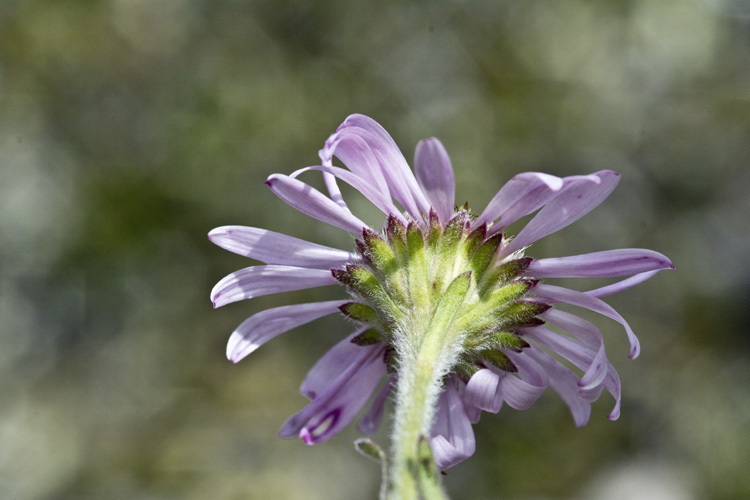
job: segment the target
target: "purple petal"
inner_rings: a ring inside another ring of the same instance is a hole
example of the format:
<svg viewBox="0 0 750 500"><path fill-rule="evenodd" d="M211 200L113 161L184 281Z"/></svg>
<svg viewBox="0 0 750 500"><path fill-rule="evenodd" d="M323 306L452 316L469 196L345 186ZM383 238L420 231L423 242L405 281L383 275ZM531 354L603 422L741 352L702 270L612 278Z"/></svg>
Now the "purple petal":
<svg viewBox="0 0 750 500"><path fill-rule="evenodd" d="M373 400L368 411L358 423L357 428L363 433L367 435L373 434L381 424L387 399L391 392L396 380L396 376L392 376L385 382Z"/></svg>
<svg viewBox="0 0 750 500"><path fill-rule="evenodd" d="M570 313L552 308L541 315L542 318L564 329L579 338L596 351L589 364L582 369L586 372L579 382L581 390L586 391L593 389L601 384L606 375L607 369L607 359L603 339L601 333L594 324L584 319Z"/></svg>
<svg viewBox="0 0 750 500"><path fill-rule="evenodd" d="M348 130L361 136L371 149L378 161L391 194L406 210L415 220L421 219L423 214L429 213L429 203L419 186L403 155L391 137L382 126L367 116L356 114L348 116L337 131Z"/></svg>
<svg viewBox="0 0 750 500"><path fill-rule="evenodd" d="M385 348L382 344L364 347L359 347L360 353L319 396L314 399L299 413L293 416L287 421L279 432L281 437L288 438L297 435L308 444L316 444L330 439L348 424L364 406L386 371L386 365L383 358Z"/></svg>
<svg viewBox="0 0 750 500"><path fill-rule="evenodd" d="M319 154L325 166L332 166L332 156L336 156L346 165L349 170L369 184L385 197L390 199L390 192L381 168L371 148L361 135L351 128L346 128L335 133L327 140L324 148Z"/></svg>
<svg viewBox="0 0 750 500"><path fill-rule="evenodd" d="M532 340L574 364L578 368L585 371L591 364L596 354L596 350L589 345L577 339L555 333L541 326L537 326L524 329L523 338L527 340Z"/></svg>
<svg viewBox="0 0 750 500"><path fill-rule="evenodd" d="M602 297L621 292L648 280L661 270L656 270L637 274L633 276L610 285L587 291L584 293L597 297Z"/></svg>
<svg viewBox="0 0 750 500"><path fill-rule="evenodd" d="M262 265L242 269L228 275L217 283L212 290L211 297L215 308L237 301L275 293L306 289L338 283L329 270L315 269L288 266L272 265Z"/></svg>
<svg viewBox="0 0 750 500"><path fill-rule="evenodd" d="M480 421L482 409L478 407L467 403L464 398L464 408L469 419L472 424L476 424Z"/></svg>
<svg viewBox="0 0 750 500"><path fill-rule="evenodd" d="M626 331L630 344L630 349L629 358L634 359L639 355L640 349L639 341L625 319L610 306L601 300L589 294L551 285L539 284L534 289L534 293L540 296L551 300L555 302L562 302L586 308L610 318L622 324Z"/></svg>
<svg viewBox="0 0 750 500"><path fill-rule="evenodd" d="M442 221L448 221L453 214L455 202L455 179L450 159L445 149L438 139L430 138L419 142L416 148L415 157L415 171L417 182Z"/></svg>
<svg viewBox="0 0 750 500"><path fill-rule="evenodd" d="M582 370L587 370L592 364L597 352L591 347L576 339L554 333L543 327L525 328L524 338L535 342L567 360ZM607 360L606 375L602 383L615 399L615 405L608 417L612 420L618 419L621 401L620 381L618 375L612 364Z"/></svg>
<svg viewBox="0 0 750 500"><path fill-rule="evenodd" d="M501 379L498 387L498 391L504 401L513 408L519 410L523 410L527 409L535 402L550 383L544 369L532 359L527 356L523 353L517 353L510 351L506 353L519 370L518 377L511 375L506 376Z"/></svg>
<svg viewBox="0 0 750 500"><path fill-rule="evenodd" d="M596 402L601 395L604 389L603 385L599 384L587 389L583 389L581 379L578 383L579 387L579 397L591 403Z"/></svg>
<svg viewBox="0 0 750 500"><path fill-rule="evenodd" d="M575 277L611 277L631 275L644 272L674 268L670 260L660 253L645 249L618 249L565 257L538 259L534 260L525 271L524 275L542 278Z"/></svg>
<svg viewBox="0 0 750 500"><path fill-rule="evenodd" d="M366 326L358 329L337 343L322 356L309 371L302 383L300 389L300 393L312 400L320 394L349 366L361 355L362 351L361 347L351 342L353 338L367 330L370 327Z"/></svg>
<svg viewBox="0 0 750 500"><path fill-rule="evenodd" d="M338 185L335 177L329 173L323 172L324 183L328 192L330 197L334 202L345 210L350 212L349 208L344 200Z"/></svg>
<svg viewBox="0 0 750 500"><path fill-rule="evenodd" d="M607 375L604 382L604 385L614 398L616 402L614 407L608 415L608 419L613 420L617 420L620 414L621 400L621 384L618 373L612 364L608 361L608 368Z"/></svg>
<svg viewBox="0 0 750 500"><path fill-rule="evenodd" d="M311 217L353 233L359 235L364 227L368 226L344 208L312 187L298 180L282 174L273 174L267 179L266 183L274 194L291 206Z"/></svg>
<svg viewBox="0 0 750 500"><path fill-rule="evenodd" d="M495 220L500 219L490 230L490 235L495 233L522 217L539 209L557 193L563 186L563 179L547 174L535 172L526 172L515 176L508 181L492 199L482 213L474 223L478 225L485 223L490 226Z"/></svg>
<svg viewBox="0 0 750 500"><path fill-rule="evenodd" d="M463 402L456 388L456 382L451 378L446 385L438 400L436 416L431 431L430 443L436 466L440 471L445 470L459 463L474 454L476 445L470 420L464 408Z"/></svg>
<svg viewBox="0 0 750 500"><path fill-rule="evenodd" d="M467 384L464 399L467 404L474 406L486 411L496 413L501 409L503 400L497 393L498 385L502 376L487 368L484 368L477 371L470 379Z"/></svg>
<svg viewBox="0 0 750 500"><path fill-rule="evenodd" d="M223 226L209 231L208 238L215 244L229 251L270 264L274 264L321 269L330 269L342 266L359 259L352 253L309 242L286 235L263 229L243 226Z"/></svg>
<svg viewBox="0 0 750 500"><path fill-rule="evenodd" d="M590 416L591 408L590 402L579 396L579 390L578 377L566 367L532 344L529 348L524 349L523 353L531 358L541 365L548 375L550 387L560 396L569 408L573 417L577 427L583 427L588 421Z"/></svg>
<svg viewBox="0 0 750 500"><path fill-rule="evenodd" d="M345 300L291 305L265 310L252 316L239 325L230 337L227 347L227 358L236 363L251 353L270 339L291 329L337 311L340 306L348 301Z"/></svg>
<svg viewBox="0 0 750 500"><path fill-rule="evenodd" d="M558 309L552 308L539 315L541 318L562 328L573 334L579 339L592 348L596 349L603 344L602 334L594 324L568 312Z"/></svg>
<svg viewBox="0 0 750 500"><path fill-rule="evenodd" d="M612 191L619 181L619 174L608 170L604 170L591 175L570 177L564 179L565 186L552 198L503 250L502 255L509 255L543 237L559 230L576 221L600 204Z"/></svg>
<svg viewBox="0 0 750 500"><path fill-rule="evenodd" d="M369 183L354 173L338 167L326 166L314 166L301 169L293 173L290 177L295 178L304 171L313 170L318 170L335 176L346 182L356 189L382 211L387 215L392 214L398 218L401 222L405 222L400 212L391 200L390 196L376 189Z"/></svg>

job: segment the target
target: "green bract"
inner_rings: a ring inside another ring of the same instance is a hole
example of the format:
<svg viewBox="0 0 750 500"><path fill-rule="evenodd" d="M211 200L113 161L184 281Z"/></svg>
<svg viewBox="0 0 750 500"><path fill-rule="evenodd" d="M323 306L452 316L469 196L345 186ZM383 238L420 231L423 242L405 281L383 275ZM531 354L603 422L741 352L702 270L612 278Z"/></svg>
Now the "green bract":
<svg viewBox="0 0 750 500"><path fill-rule="evenodd" d="M333 272L334 277L346 286L356 300L341 306L342 312L351 319L372 327L352 340L357 344L366 345L383 341L395 346L419 346L428 331L448 331L456 356L454 369L469 375L488 364L507 371L516 371L516 366L498 349L508 349L518 352L529 346L518 334L518 327L539 325L544 323L539 317L550 305L528 295L538 281L522 277L532 260L517 253L503 259L498 256L507 242L501 233L488 237L486 224L470 230L471 215L467 208L458 210L443 229L434 212L430 214L427 228L412 221L406 225L394 216L389 217L383 236L366 228L356 245L362 261Z"/></svg>

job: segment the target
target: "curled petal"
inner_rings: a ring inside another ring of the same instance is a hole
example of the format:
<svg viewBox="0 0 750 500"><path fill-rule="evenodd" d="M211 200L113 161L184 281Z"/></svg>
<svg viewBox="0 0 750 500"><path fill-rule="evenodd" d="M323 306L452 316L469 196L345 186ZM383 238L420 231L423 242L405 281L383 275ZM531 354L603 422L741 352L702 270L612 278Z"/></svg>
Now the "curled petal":
<svg viewBox="0 0 750 500"><path fill-rule="evenodd" d="M324 148L319 154L325 166L331 166L332 156L337 156L347 167L353 173L365 181L385 197L390 199L390 192L378 161L369 145L355 129L345 128L335 133L327 140Z"/></svg>
<svg viewBox="0 0 750 500"><path fill-rule="evenodd" d="M439 470L445 470L459 463L474 454L476 445L471 422L465 410L463 402L457 390L455 380L450 378L438 400L436 416L431 431L430 445L436 465Z"/></svg>
<svg viewBox="0 0 750 500"><path fill-rule="evenodd" d="M363 407L386 371L383 355L385 347L379 344L365 347L357 347L360 351L358 355L348 367L339 374L323 392L316 397L299 413L293 416L287 421L279 432L280 437L287 438L297 435L308 444L316 444L330 439L348 424Z"/></svg>
<svg viewBox="0 0 750 500"><path fill-rule="evenodd" d="M504 401L513 408L519 410L523 410L527 409L535 402L550 383L544 369L532 359L524 355L525 353L505 352L518 369L518 377L510 375L502 378L498 387L498 391Z"/></svg>
<svg viewBox="0 0 750 500"><path fill-rule="evenodd" d="M601 384L606 375L608 361L606 355L603 339L600 331L590 322L570 313L556 309L551 309L540 315L542 318L566 330L582 340L595 351L588 366L581 368L586 372L579 382L580 387L582 391L588 391L593 389Z"/></svg>
<svg viewBox="0 0 750 500"><path fill-rule="evenodd" d="M468 403L464 400L464 408L469 419L472 424L476 424L480 421L482 409L476 406L472 405Z"/></svg>
<svg viewBox="0 0 750 500"><path fill-rule="evenodd" d="M585 293L551 285L541 284L534 287L534 293L555 302L562 302L586 308L610 318L620 323L625 328L630 344L630 349L629 358L634 359L640 354L640 345L638 340L631 328L622 316L613 308L601 300L594 296Z"/></svg>
<svg viewBox="0 0 750 500"><path fill-rule="evenodd" d="M329 270L275 265L262 265L242 269L228 275L217 283L212 290L211 297L215 308L237 301L275 293L306 289L338 283Z"/></svg>
<svg viewBox="0 0 750 500"><path fill-rule="evenodd" d="M337 312L339 307L346 302L344 299L335 301L301 304L285 306L265 310L252 316L239 325L230 337L227 347L227 358L236 363L251 353L267 341L291 329L319 318L323 316Z"/></svg>
<svg viewBox="0 0 750 500"><path fill-rule="evenodd" d="M356 114L348 116L339 128L338 133L346 130L360 135L371 149L377 159L391 194L406 210L415 220L421 220L421 214L429 213L429 203L417 182L403 155L391 137L382 126L367 116Z"/></svg>
<svg viewBox="0 0 750 500"><path fill-rule="evenodd" d="M290 177L296 177L304 171L313 170L318 170L332 175L346 182L356 189L382 211L388 215L392 214L397 217L403 222L405 222L399 211L393 203L390 196L376 189L369 183L354 173L338 167L326 166L312 166L294 172Z"/></svg>
<svg viewBox="0 0 750 500"><path fill-rule="evenodd" d="M309 216L334 226L359 235L363 228L368 226L346 209L310 186L298 180L282 174L273 174L267 179L266 183L274 194L292 207Z"/></svg>
<svg viewBox="0 0 750 500"><path fill-rule="evenodd" d="M417 182L442 221L448 221L453 213L455 202L455 179L450 159L445 149L438 139L433 138L419 141L415 154L415 171Z"/></svg>
<svg viewBox="0 0 750 500"><path fill-rule="evenodd" d="M591 405L589 401L579 395L579 390L578 377L569 369L540 349L533 345L524 350L524 354L534 359L545 371L548 375L550 387L560 396L569 408L573 417L577 427L583 427L589 420L591 409Z"/></svg>
<svg viewBox="0 0 750 500"><path fill-rule="evenodd" d="M648 280L661 270L657 270L640 273L610 285L587 291L585 293L599 298L621 292Z"/></svg>
<svg viewBox="0 0 750 500"><path fill-rule="evenodd" d="M373 400L367 412L360 421L357 426L360 431L367 435L373 434L381 424L387 399L391 392L396 381L396 377L392 376L385 382Z"/></svg>
<svg viewBox="0 0 750 500"><path fill-rule="evenodd" d="M352 253L320 245L279 233L263 229L243 226L222 226L214 229L208 233L209 240L221 247L234 253L270 264L323 269L329 269L342 266L347 263L357 260L356 256Z"/></svg>
<svg viewBox="0 0 750 500"><path fill-rule="evenodd" d="M594 324L568 312L558 309L552 308L539 315L544 320L557 325L571 333L588 345L595 349L603 344L602 334Z"/></svg>
<svg viewBox="0 0 750 500"><path fill-rule="evenodd" d="M541 278L574 277L615 277L674 268L670 260L660 253L645 249L617 249L566 257L539 259L534 260L525 271L525 275Z"/></svg>
<svg viewBox="0 0 750 500"><path fill-rule="evenodd" d="M609 361L608 364L607 377L606 375L604 385L614 398L615 400L615 405L608 415L608 419L613 421L618 419L620 415L621 401L621 385L619 375L613 365Z"/></svg>
<svg viewBox="0 0 750 500"><path fill-rule="evenodd" d="M322 172L323 177L325 186L329 193L330 198L338 205L347 211L350 211L345 201L344 200L335 178L333 175L326 172Z"/></svg>
<svg viewBox="0 0 750 500"><path fill-rule="evenodd" d="M482 368L472 375L466 386L464 397L465 403L493 413L497 413L501 409L503 400L498 394L498 385L502 376L487 368Z"/></svg>
<svg viewBox="0 0 750 500"><path fill-rule="evenodd" d="M543 237L559 230L578 220L597 206L611 193L619 181L619 174L609 170L605 170L586 176L569 177L564 179L564 186L536 215L503 250L502 255L508 255L519 250Z"/></svg>
<svg viewBox="0 0 750 500"><path fill-rule="evenodd" d="M581 370L586 370L591 367L597 354L596 350L576 339L554 333L543 327L535 327L524 330L524 338L535 342L567 360ZM607 417L612 420L616 420L619 416L621 399L619 375L611 363L606 360L606 374L602 382L605 388L611 393L615 400L615 406Z"/></svg>
<svg viewBox="0 0 750 500"><path fill-rule="evenodd" d="M337 343L322 356L309 371L302 383L300 389L301 394L312 400L320 394L349 366L362 354L362 348L351 342L353 338L367 330L370 327L363 327L358 329Z"/></svg>
<svg viewBox="0 0 750 500"><path fill-rule="evenodd" d="M536 172L526 172L515 176L508 181L492 199L475 223L479 225L484 224L491 225L495 220L499 221L490 228L490 235L498 232L520 218L537 210L553 197L563 186L563 179L547 174Z"/></svg>
<svg viewBox="0 0 750 500"><path fill-rule="evenodd" d="M596 350L590 346L579 340L563 335L557 334L541 326L524 329L523 335L524 339L532 340L571 362L580 369L584 370L589 367L596 354Z"/></svg>
<svg viewBox="0 0 750 500"><path fill-rule="evenodd" d="M595 402L601 395L603 391L604 387L600 384L592 387L588 389L583 389L581 379L578 383L579 387L579 397L591 403Z"/></svg>

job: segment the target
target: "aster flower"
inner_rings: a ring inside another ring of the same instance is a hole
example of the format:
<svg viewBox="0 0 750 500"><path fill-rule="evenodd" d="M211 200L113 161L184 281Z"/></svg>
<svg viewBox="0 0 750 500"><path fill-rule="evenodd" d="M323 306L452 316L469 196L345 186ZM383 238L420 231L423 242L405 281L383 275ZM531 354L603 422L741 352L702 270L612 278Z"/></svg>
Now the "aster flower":
<svg viewBox="0 0 750 500"><path fill-rule="evenodd" d="M587 320L554 307L561 302L593 311L622 324L630 342L630 359L639 356L639 342L627 322L601 298L627 289L673 266L665 256L647 249L619 249L558 258L532 258L525 253L534 242L571 224L600 204L614 189L620 178L613 170L562 178L538 172L521 173L508 181L480 214L455 205L453 169L446 151L436 138L421 141L416 148L414 174L390 135L370 117L351 114L325 144L319 155L322 163L289 174L273 174L266 183L276 196L306 215L349 232L355 238L352 251L335 249L263 229L240 226L224 226L210 231L209 239L223 248L265 263L232 273L216 284L211 295L215 307L268 294L332 285L344 286L348 299L283 306L259 312L238 326L228 342L227 357L236 363L275 336L326 315L340 312L360 326L329 350L310 370L300 389L311 402L282 426L281 437L300 436L308 445L323 442L339 432L371 402L358 425L362 433L373 433L382 421L385 402L395 392L392 491L416 490L418 480L413 469L421 441L428 440L437 469L443 470L473 455L476 446L471 426L478 421L482 410L497 413L504 404L519 410L528 409L548 386L557 393L569 408L577 427L587 424L592 404L605 389L616 401L608 418L617 419L620 409L620 379L608 359L600 330ZM337 185L337 179L352 186L384 213L384 227L371 228L350 211ZM582 292L550 284L548 280L573 277L626 277L618 283ZM328 196L298 178L308 171L321 171ZM514 238L502 233L506 226L536 211L535 215ZM568 333L564 335L548 329L550 324ZM347 167L333 166L334 155Z"/></svg>

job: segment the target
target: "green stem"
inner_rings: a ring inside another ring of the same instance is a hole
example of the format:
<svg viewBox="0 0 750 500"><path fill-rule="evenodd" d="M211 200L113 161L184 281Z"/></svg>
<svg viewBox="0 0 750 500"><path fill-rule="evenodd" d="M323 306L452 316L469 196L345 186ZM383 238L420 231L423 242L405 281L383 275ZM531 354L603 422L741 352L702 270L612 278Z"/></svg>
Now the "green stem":
<svg viewBox="0 0 750 500"><path fill-rule="evenodd" d="M387 499L394 500L445 499L429 448L429 437L439 395L442 389L443 379L455 362L459 353L456 330L451 327L455 315L462 305L470 284L470 274L466 273L456 278L447 288L426 325L412 324L412 332L406 332L396 345L399 357L398 378L396 390L396 403L389 493Z"/></svg>
<svg viewBox="0 0 750 500"><path fill-rule="evenodd" d="M436 409L436 405L441 387L442 378L445 373L444 363L440 363L441 351L439 343L441 335L427 335L420 350L413 359L401 364L398 379L393 441L391 479L388 500L416 500L423 498L420 494L420 441L427 439ZM432 462L431 454L428 461Z"/></svg>

